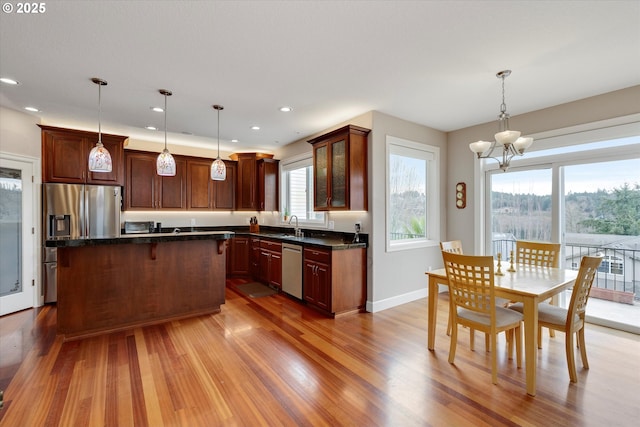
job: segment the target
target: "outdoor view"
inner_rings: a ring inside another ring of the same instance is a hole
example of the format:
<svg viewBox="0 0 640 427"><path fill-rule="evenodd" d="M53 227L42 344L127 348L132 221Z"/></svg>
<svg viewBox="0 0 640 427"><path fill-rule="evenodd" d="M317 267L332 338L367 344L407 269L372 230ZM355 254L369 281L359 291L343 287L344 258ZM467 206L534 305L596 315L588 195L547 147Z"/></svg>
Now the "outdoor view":
<svg viewBox="0 0 640 427"><path fill-rule="evenodd" d="M427 160L420 159L394 154L390 154L389 159L389 178L390 240L401 240L421 238L426 238L426 174Z"/></svg>
<svg viewBox="0 0 640 427"><path fill-rule="evenodd" d="M22 190L21 171L7 168L0 168L0 270L0 296L4 296L22 291L20 256L21 251L22 215Z"/></svg>
<svg viewBox="0 0 640 427"><path fill-rule="evenodd" d="M563 167L564 183L563 205L560 213L563 236L565 268L578 269L582 255L602 255L603 259L595 285L603 291L592 291L592 296L630 303L640 299L640 159L616 161L568 166ZM513 248L515 240L552 241L552 189L551 169L536 169L495 174L491 176L491 211L494 254L500 252L506 257Z"/></svg>

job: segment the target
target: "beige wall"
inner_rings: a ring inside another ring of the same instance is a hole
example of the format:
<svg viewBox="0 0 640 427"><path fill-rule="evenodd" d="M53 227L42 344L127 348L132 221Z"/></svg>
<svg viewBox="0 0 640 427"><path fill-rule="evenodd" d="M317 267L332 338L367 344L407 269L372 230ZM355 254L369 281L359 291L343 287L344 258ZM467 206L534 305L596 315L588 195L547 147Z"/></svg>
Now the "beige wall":
<svg viewBox="0 0 640 427"><path fill-rule="evenodd" d="M41 158L41 139L40 128L36 125L40 122L37 117L11 109L0 107L0 152L15 154L36 158Z"/></svg>
<svg viewBox="0 0 640 427"><path fill-rule="evenodd" d="M468 147L468 143L479 140L492 140L497 126L496 121L462 129L449 133L447 137L449 150L449 156L447 161L446 206L447 215L446 234L443 238L447 240L462 239L464 252L475 253L482 247L475 233L476 218L479 214L475 197L478 190L474 185L478 171L478 162ZM561 129L632 115L640 113L640 85L628 88L516 116L510 120L511 127L520 130L525 134L534 134L557 130L562 133ZM454 187L457 182L467 182L467 207L463 209L455 209Z"/></svg>

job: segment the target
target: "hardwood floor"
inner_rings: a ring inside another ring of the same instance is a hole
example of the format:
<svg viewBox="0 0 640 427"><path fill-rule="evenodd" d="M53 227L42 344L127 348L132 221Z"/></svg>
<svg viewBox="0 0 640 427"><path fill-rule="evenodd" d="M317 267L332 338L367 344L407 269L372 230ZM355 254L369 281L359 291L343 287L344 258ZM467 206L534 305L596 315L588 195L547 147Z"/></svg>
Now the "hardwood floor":
<svg viewBox="0 0 640 427"><path fill-rule="evenodd" d="M4 390L4 408L0 410L0 426L254 426L258 425L313 426L355 425L360 426L614 426L635 425L640 416L640 336L587 324L586 337L590 369L583 370L578 360L578 384L569 383L562 333L551 339L546 332L539 355L538 395L532 398L525 393L525 372L507 359L503 334L498 345L498 385L491 385L490 357L479 344L475 352L469 350L466 333L460 333L455 365L447 363L449 339L445 334L447 315L446 295L440 297L435 353L426 349L426 298L377 313L362 313L329 320L282 294L250 300L228 287L221 313L64 343L55 334L56 306L18 313L0 318L0 385Z"/></svg>

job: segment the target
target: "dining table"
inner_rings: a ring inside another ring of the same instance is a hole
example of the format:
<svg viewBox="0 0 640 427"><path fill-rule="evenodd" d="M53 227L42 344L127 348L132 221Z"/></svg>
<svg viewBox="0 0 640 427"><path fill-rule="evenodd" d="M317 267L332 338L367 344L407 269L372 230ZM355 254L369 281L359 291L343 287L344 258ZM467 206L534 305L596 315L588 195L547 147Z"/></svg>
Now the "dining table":
<svg viewBox="0 0 640 427"><path fill-rule="evenodd" d="M553 297L572 286L578 274L578 270L524 265L515 265L512 272L504 262L500 269L502 275L495 274L498 270L497 262L494 275L495 296L504 298L516 302L522 302L523 306L525 350L526 386L527 395L535 396L536 388L538 325L538 303ZM428 350L435 351L435 330L437 315L437 300L439 285L449 286L445 268L427 271L428 279Z"/></svg>

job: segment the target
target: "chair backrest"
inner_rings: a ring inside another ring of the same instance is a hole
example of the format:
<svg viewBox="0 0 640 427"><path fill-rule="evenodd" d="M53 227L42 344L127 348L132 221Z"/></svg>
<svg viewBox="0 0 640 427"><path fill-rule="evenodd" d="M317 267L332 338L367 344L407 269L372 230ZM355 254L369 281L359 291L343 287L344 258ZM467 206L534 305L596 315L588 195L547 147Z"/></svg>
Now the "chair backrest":
<svg viewBox="0 0 640 427"><path fill-rule="evenodd" d="M447 252L459 254L463 254L462 243L460 240L452 240L454 241L450 241L440 242L440 246L442 251Z"/></svg>
<svg viewBox="0 0 640 427"><path fill-rule="evenodd" d="M526 241L517 240L516 243L516 263L523 265L532 265L537 266L559 268L561 244L557 243L553 243Z"/></svg>
<svg viewBox="0 0 640 427"><path fill-rule="evenodd" d="M574 284L568 311L567 322L570 323L576 314L582 319L584 319L585 312L590 290L597 273L598 268L602 260L602 257L583 256L578 274L578 275Z"/></svg>
<svg viewBox="0 0 640 427"><path fill-rule="evenodd" d="M458 307L476 312L491 315L491 322L495 324L494 266L493 256L481 256L465 255L442 251L442 255L449 284L451 303Z"/></svg>

